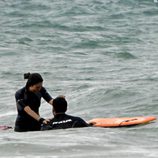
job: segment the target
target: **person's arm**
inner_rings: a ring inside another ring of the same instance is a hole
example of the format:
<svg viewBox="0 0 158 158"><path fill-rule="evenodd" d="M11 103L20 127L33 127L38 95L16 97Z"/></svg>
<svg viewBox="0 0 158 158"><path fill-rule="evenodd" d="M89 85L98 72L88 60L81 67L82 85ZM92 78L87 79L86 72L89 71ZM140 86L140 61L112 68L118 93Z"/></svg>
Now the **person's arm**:
<svg viewBox="0 0 158 158"><path fill-rule="evenodd" d="M24 109L25 112L33 118L38 121L39 121L40 117L40 116L33 111L29 106L25 106Z"/></svg>
<svg viewBox="0 0 158 158"><path fill-rule="evenodd" d="M76 117L76 121L74 123L72 127L74 128L75 127L88 127L90 125L88 123L81 118L80 117Z"/></svg>
<svg viewBox="0 0 158 158"><path fill-rule="evenodd" d="M42 87L41 92L42 96L46 102L47 101L51 106L53 103L53 98L51 96L44 87Z"/></svg>
<svg viewBox="0 0 158 158"><path fill-rule="evenodd" d="M51 96L43 86L41 92L43 98L51 105L53 105L53 98ZM62 95L57 96L59 97L66 98L64 97L66 96Z"/></svg>
<svg viewBox="0 0 158 158"><path fill-rule="evenodd" d="M33 111L29 106L25 106L24 109L25 112L29 115L40 123L42 124L46 124L50 121L49 120L41 118L38 114Z"/></svg>

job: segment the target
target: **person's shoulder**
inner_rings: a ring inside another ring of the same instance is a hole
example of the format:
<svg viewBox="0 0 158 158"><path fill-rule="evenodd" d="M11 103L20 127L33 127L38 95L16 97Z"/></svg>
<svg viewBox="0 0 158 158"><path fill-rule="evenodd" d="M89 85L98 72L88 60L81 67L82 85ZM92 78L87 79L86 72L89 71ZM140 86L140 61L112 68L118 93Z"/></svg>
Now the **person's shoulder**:
<svg viewBox="0 0 158 158"><path fill-rule="evenodd" d="M43 93L47 91L45 87L42 86L40 92Z"/></svg>
<svg viewBox="0 0 158 158"><path fill-rule="evenodd" d="M16 96L18 94L20 94L25 92L25 87L23 87L19 89L15 92Z"/></svg>
<svg viewBox="0 0 158 158"><path fill-rule="evenodd" d="M89 126L87 122L83 119L82 118L77 116L73 116L69 115L69 116L72 120L74 122L73 127L88 127Z"/></svg>
<svg viewBox="0 0 158 158"><path fill-rule="evenodd" d="M44 95L47 94L48 94L47 89L46 88L42 86L40 92L40 93Z"/></svg>
<svg viewBox="0 0 158 158"><path fill-rule="evenodd" d="M73 120L77 120L84 121L81 117L69 115L66 114L67 117L72 119Z"/></svg>
<svg viewBox="0 0 158 158"><path fill-rule="evenodd" d="M22 97L24 95L25 91L25 87L24 87L20 89L15 92L15 98L18 99Z"/></svg>

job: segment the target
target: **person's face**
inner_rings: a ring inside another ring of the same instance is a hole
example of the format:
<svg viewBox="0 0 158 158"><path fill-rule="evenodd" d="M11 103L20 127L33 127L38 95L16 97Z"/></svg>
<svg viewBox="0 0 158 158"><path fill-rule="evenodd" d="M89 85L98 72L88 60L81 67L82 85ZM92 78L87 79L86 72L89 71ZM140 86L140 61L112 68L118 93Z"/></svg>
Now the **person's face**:
<svg viewBox="0 0 158 158"><path fill-rule="evenodd" d="M41 82L39 83L38 83L29 87L29 89L30 91L35 93L40 91L42 87L43 83Z"/></svg>

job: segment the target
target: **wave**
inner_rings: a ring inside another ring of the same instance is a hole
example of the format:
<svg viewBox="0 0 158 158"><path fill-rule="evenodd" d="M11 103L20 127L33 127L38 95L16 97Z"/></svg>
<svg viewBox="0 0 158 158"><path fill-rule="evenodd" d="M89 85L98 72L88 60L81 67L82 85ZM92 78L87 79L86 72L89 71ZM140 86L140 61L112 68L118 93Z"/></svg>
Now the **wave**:
<svg viewBox="0 0 158 158"><path fill-rule="evenodd" d="M131 53L127 52L119 52L121 53L117 53L115 54L117 58L126 59L137 59L137 57Z"/></svg>

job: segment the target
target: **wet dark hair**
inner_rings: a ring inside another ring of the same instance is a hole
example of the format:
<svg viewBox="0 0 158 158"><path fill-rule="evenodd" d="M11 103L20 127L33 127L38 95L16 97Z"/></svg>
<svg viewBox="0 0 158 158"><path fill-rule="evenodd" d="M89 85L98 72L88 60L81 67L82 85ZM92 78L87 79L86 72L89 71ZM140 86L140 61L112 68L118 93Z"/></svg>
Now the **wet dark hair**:
<svg viewBox="0 0 158 158"><path fill-rule="evenodd" d="M28 79L26 85L26 89L30 88L29 87L39 83L43 82L43 80L42 76L38 73L25 73L24 75L24 79Z"/></svg>
<svg viewBox="0 0 158 158"><path fill-rule="evenodd" d="M61 97L58 97L54 99L53 102L53 108L56 113L65 113L67 109L67 100L66 102L65 98Z"/></svg>

